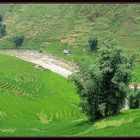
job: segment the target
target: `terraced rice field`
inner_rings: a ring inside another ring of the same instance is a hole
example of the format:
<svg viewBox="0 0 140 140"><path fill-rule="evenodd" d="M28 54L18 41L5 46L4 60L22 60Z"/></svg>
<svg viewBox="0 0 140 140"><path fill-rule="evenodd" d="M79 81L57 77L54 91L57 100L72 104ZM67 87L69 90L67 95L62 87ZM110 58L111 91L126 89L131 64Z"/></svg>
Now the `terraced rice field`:
<svg viewBox="0 0 140 140"><path fill-rule="evenodd" d="M0 120L1 126L0 131L0 135L22 135L22 134L26 135L26 130L28 135L31 135L28 133L34 133L37 131L42 131L53 125L55 123L66 122L84 118L84 116L81 112L78 106L78 102L79 100L74 84L60 76L51 72L47 70L37 70L33 64L23 61L14 57L4 55L0 55L0 113Z"/></svg>
<svg viewBox="0 0 140 140"><path fill-rule="evenodd" d="M12 56L4 55L0 55L0 136L58 136L121 136L139 136L139 130L140 128L139 123L140 113L140 109L123 111L118 115L109 117L98 121L93 124L88 122L87 119L81 111L79 107L79 98L76 92L76 88L74 84L68 80L48 70L39 70L35 69L35 65L31 63L18 59ZM137 70L135 67L134 70L137 74Z"/></svg>

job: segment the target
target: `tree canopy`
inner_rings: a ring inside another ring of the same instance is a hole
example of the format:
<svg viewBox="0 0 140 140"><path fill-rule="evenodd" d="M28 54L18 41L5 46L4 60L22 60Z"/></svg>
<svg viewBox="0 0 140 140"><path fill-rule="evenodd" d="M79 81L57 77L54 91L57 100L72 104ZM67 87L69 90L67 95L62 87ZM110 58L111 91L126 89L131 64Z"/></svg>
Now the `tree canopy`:
<svg viewBox="0 0 140 140"><path fill-rule="evenodd" d="M20 48L23 43L23 42L25 38L23 35L18 35L13 38L15 44L15 48L18 49Z"/></svg>
<svg viewBox="0 0 140 140"><path fill-rule="evenodd" d="M78 92L81 98L81 106L84 113L86 114L90 121L94 121L101 118L111 115L115 115L119 113L119 112L123 107L126 95L128 91L128 84L131 79L132 74L131 71L133 65L133 61L134 57L132 56L130 57L125 54L122 49L120 49L114 41L115 40L108 40L103 44L106 46L101 49L100 50L100 57L98 62L96 65L94 64L89 68L80 66L80 72L72 76L72 80L76 83Z"/></svg>

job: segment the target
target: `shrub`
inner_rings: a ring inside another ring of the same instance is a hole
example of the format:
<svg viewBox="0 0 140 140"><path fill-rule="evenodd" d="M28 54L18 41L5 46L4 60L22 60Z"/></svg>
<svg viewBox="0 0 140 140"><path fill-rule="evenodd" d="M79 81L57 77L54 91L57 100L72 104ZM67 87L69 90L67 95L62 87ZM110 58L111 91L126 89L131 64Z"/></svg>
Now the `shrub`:
<svg viewBox="0 0 140 140"><path fill-rule="evenodd" d="M107 116L111 115L115 115L119 113L119 112L123 107L126 96L128 89L128 84L131 79L131 72L133 64L133 57L129 57L125 55L121 49L115 46L110 42L105 45L105 46L101 51L100 57L98 62L95 66L93 61L93 65L89 68L81 66L80 67L80 71L78 74L74 74L71 78L75 83L76 84L78 93L81 98L81 106L83 111L87 116L90 121L94 121Z"/></svg>
<svg viewBox="0 0 140 140"><path fill-rule="evenodd" d="M3 20L3 16L1 14L0 16L0 22L4 21Z"/></svg>
<svg viewBox="0 0 140 140"><path fill-rule="evenodd" d="M6 25L0 24L0 37L2 37L6 35Z"/></svg>
<svg viewBox="0 0 140 140"><path fill-rule="evenodd" d="M20 48L23 43L24 39L25 39L23 35L18 35L19 36L15 36L13 39L15 44L15 48L18 49Z"/></svg>
<svg viewBox="0 0 140 140"><path fill-rule="evenodd" d="M117 46L117 44L116 40L111 38L112 37L109 37L103 42L105 46Z"/></svg>
<svg viewBox="0 0 140 140"><path fill-rule="evenodd" d="M89 44L90 48L92 51L97 49L97 45L98 41L96 36L95 38L91 38L89 41Z"/></svg>
<svg viewBox="0 0 140 140"><path fill-rule="evenodd" d="M134 91L136 92L131 92L129 96L129 105L130 109L135 109L140 107L140 91Z"/></svg>

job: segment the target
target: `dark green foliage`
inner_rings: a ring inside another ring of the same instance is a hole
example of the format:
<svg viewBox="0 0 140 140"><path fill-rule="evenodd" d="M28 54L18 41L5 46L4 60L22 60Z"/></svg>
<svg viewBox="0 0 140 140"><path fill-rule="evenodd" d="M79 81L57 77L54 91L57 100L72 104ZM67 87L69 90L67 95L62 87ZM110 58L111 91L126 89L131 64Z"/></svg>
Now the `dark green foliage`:
<svg viewBox="0 0 140 140"><path fill-rule="evenodd" d="M4 21L3 20L3 16L1 14L0 16L0 22Z"/></svg>
<svg viewBox="0 0 140 140"><path fill-rule="evenodd" d="M102 72L102 81L101 92L103 93L102 96L106 105L105 112L105 116L118 114L120 110L121 109L122 109L124 102L124 100L128 91L128 84L131 79L132 74L131 73L132 68L133 64L134 57L133 56L131 57L126 56L120 48L116 47L114 47L118 44L113 40L109 40L105 41L105 49L102 50L101 57L100 62L99 60L100 65L101 66L99 66Z"/></svg>
<svg viewBox="0 0 140 140"><path fill-rule="evenodd" d="M135 109L140 107L140 91L134 91L130 93L129 98L129 105L130 109Z"/></svg>
<svg viewBox="0 0 140 140"><path fill-rule="evenodd" d="M89 44L90 48L92 51L97 49L97 45L98 41L96 36L95 38L91 38L89 41Z"/></svg>
<svg viewBox="0 0 140 140"><path fill-rule="evenodd" d="M23 42L25 38L23 35L18 35L13 38L15 44L15 48L18 49L20 48L23 43Z"/></svg>
<svg viewBox="0 0 140 140"><path fill-rule="evenodd" d="M6 25L2 24L0 24L0 37L2 37L6 35Z"/></svg>
<svg viewBox="0 0 140 140"><path fill-rule="evenodd" d="M81 67L80 65L80 71L79 73L72 76L72 80L76 83L79 95L80 95L81 99L81 105L83 110L91 122L107 116L111 115L115 115L119 113L120 109L122 109L124 104L125 97L128 90L128 84L131 78L131 71L133 63L133 57L129 57L124 54L122 50L114 45L113 41L106 41L106 45L105 46L101 51L100 59L99 60L97 65L95 67L94 65L89 68Z"/></svg>
<svg viewBox="0 0 140 140"><path fill-rule="evenodd" d="M1 16L0 14L0 38L6 35L6 25L2 24L3 18L2 14Z"/></svg>

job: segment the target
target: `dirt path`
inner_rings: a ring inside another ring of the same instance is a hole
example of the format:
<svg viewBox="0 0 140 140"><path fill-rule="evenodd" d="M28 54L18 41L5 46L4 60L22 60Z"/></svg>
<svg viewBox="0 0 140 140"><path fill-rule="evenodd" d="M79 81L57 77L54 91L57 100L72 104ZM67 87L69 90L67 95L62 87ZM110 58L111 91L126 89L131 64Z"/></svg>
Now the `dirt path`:
<svg viewBox="0 0 140 140"><path fill-rule="evenodd" d="M40 53L36 51L26 50L22 51L24 50L1 50L0 52L1 54L5 54L17 57L26 61L33 62L31 63L37 64L45 68L46 69L48 69L67 78L68 76L72 74L72 72L76 66L77 65L75 65L71 63L65 62L61 60L59 60L53 56L52 55Z"/></svg>
<svg viewBox="0 0 140 140"><path fill-rule="evenodd" d="M2 54L5 54L17 57L26 61L33 62L31 63L37 64L45 68L46 69L48 69L67 78L68 76L72 74L73 70L77 67L75 64L69 63L62 60L59 60L55 57L49 54L40 53L36 51L26 50L22 51L24 50L0 50L1 55ZM134 89L134 83L130 83L129 87L130 89ZM137 88L140 89L140 83L139 83Z"/></svg>

